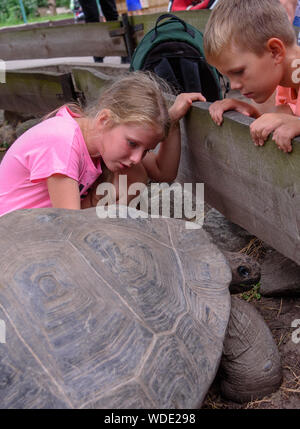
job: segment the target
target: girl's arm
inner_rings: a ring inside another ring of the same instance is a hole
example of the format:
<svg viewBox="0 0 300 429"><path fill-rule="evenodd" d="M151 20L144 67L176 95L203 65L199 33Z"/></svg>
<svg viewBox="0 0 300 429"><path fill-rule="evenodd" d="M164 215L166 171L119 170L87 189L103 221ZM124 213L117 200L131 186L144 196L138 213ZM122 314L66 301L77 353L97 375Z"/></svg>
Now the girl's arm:
<svg viewBox="0 0 300 429"><path fill-rule="evenodd" d="M79 190L77 181L68 177L64 175L58 174L54 174L47 179L48 190L51 202L53 207L58 208L75 209L79 210L81 207Z"/></svg>
<svg viewBox="0 0 300 429"><path fill-rule="evenodd" d="M166 140L160 143L160 147L157 154L151 152L146 155L142 161L143 166L144 166L149 177L153 180L157 182L170 182L176 179L180 158L181 147L180 128L178 122L174 122L171 126L168 136Z"/></svg>
<svg viewBox="0 0 300 429"><path fill-rule="evenodd" d="M179 121L187 112L190 108L193 101L206 101L201 93L183 93L178 95L174 103L169 110L169 114L171 121L171 127L168 136L164 141L160 143L160 147L157 154L149 153L145 156L142 162L150 178L158 182L171 182L176 178L179 165L181 148L181 141Z"/></svg>

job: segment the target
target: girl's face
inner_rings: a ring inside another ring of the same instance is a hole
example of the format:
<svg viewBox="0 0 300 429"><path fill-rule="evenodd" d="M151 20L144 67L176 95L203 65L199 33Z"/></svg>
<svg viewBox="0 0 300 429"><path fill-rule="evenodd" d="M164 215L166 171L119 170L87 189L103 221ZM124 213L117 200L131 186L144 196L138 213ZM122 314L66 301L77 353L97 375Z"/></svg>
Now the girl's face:
<svg viewBox="0 0 300 429"><path fill-rule="evenodd" d="M149 150L154 149L163 139L163 135L162 131L148 125L144 126L132 124L122 124L111 127L107 126L101 127L99 131L90 139L89 146L89 152L92 157L96 157L101 156L108 169L113 172L119 172L139 163Z"/></svg>

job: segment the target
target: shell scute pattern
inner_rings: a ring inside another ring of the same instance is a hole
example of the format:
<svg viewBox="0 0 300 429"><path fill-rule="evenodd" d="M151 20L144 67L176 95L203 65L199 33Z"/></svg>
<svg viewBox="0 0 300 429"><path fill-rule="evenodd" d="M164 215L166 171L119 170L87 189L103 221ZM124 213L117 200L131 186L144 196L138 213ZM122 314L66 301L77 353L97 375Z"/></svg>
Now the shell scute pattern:
<svg viewBox="0 0 300 429"><path fill-rule="evenodd" d="M213 379L222 353L222 341L228 321L230 302L227 277L221 278L228 268L221 255L201 231L193 232L188 241L184 236L184 221L164 219L145 220L123 219L98 219L94 211L88 210L80 212L50 209L46 210L29 210L3 216L0 227L4 232L2 243L5 255L0 262L1 277L0 294L0 318L7 322L7 342L1 345L1 364L4 368L0 396L0 407L25 408L189 408L199 406ZM217 261L218 269L212 269L214 261L209 259L209 252ZM4 234L11 227L11 234Z"/></svg>

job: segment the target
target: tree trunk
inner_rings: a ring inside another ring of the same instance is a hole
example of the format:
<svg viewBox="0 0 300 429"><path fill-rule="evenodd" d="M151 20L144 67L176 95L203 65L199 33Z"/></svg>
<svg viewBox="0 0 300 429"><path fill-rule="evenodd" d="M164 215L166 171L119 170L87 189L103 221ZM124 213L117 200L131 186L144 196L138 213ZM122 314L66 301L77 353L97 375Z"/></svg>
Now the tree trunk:
<svg viewBox="0 0 300 429"><path fill-rule="evenodd" d="M55 15L57 14L56 9L56 0L48 0L48 6L51 13L51 15Z"/></svg>

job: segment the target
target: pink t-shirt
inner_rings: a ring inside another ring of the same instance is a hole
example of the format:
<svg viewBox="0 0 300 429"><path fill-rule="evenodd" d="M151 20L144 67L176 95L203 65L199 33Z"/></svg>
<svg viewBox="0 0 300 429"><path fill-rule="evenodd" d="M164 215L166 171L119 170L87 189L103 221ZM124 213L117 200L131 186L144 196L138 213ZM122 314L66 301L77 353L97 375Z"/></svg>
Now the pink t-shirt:
<svg viewBox="0 0 300 429"><path fill-rule="evenodd" d="M294 89L286 87L278 86L276 90L276 105L280 105L285 104L289 105L293 112L295 116L300 116L300 89L298 92L298 97L296 94Z"/></svg>
<svg viewBox="0 0 300 429"><path fill-rule="evenodd" d="M72 117L78 117L64 105L55 116L40 123L27 131L17 139L7 152L0 165L0 215L4 214L17 209L31 208L52 207L48 191L47 180L50 176L57 173L68 176L78 182L80 195L84 194L102 172L99 158L95 165L88 152L80 127Z"/></svg>

